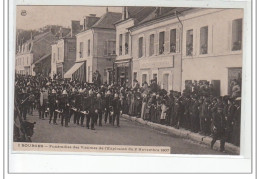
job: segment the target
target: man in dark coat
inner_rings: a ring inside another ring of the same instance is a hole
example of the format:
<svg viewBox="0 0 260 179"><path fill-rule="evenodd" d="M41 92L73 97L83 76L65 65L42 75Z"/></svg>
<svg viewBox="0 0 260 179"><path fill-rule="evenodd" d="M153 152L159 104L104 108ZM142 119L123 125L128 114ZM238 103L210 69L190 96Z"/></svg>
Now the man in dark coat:
<svg viewBox="0 0 260 179"><path fill-rule="evenodd" d="M86 126L89 130L89 122L91 126L91 130L95 130L94 126L95 120L95 106L96 100L95 98L92 90L89 91L89 97L88 95L86 102L87 100L87 111L88 109L87 122Z"/></svg>
<svg viewBox="0 0 260 179"><path fill-rule="evenodd" d="M121 102L119 98L117 92L115 95L112 103L113 107L113 127L114 125L115 119L117 122L117 127L120 127L119 124L120 113L122 113L122 107Z"/></svg>
<svg viewBox="0 0 260 179"><path fill-rule="evenodd" d="M112 99L113 101L111 94L110 90L109 92L108 90L105 97L105 123L107 123L107 119L109 116L109 122L111 125L112 121L112 116L110 115L112 104Z"/></svg>
<svg viewBox="0 0 260 179"><path fill-rule="evenodd" d="M75 103L74 118L74 124L80 125L79 124L79 122L81 115L80 111L82 107L82 97L81 93L77 92L75 95Z"/></svg>
<svg viewBox="0 0 260 179"><path fill-rule="evenodd" d="M61 114L61 124L63 127L64 121L65 119L65 127L68 127L68 124L70 116L70 109L68 97L68 94L66 90L65 89L62 93L61 100L60 98L59 108L61 112L62 116Z"/></svg>
<svg viewBox="0 0 260 179"><path fill-rule="evenodd" d="M97 95L96 104L95 102L95 106L96 112L95 110L96 114L96 121L98 118L99 123L98 121L99 126L102 126L102 116L104 109L104 103L101 97L101 95L99 92Z"/></svg>
<svg viewBox="0 0 260 179"><path fill-rule="evenodd" d="M214 114L212 124L213 122L213 138L211 142L211 147L212 149L214 145L216 141L216 140L220 140L220 151L224 152L225 150L225 146L226 136L225 132L226 128L226 122L225 117L223 113L223 108L224 108L223 104L218 104L217 112Z"/></svg>
<svg viewBox="0 0 260 179"><path fill-rule="evenodd" d="M56 126L57 122L56 124L57 117L57 113L58 112L54 111L58 109L58 102L57 98L56 91L53 89L51 94L50 94L48 98L49 102L50 114L49 124L51 123L52 119L52 117L54 117L53 121L53 125L54 123Z"/></svg>

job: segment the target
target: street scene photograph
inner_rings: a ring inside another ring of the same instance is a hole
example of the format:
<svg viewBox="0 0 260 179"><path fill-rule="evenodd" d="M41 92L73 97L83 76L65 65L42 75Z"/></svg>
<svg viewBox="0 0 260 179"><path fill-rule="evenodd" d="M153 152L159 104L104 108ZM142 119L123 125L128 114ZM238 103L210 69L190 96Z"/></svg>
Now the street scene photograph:
<svg viewBox="0 0 260 179"><path fill-rule="evenodd" d="M15 37L14 82L14 101L10 102L14 110L14 116L11 121L14 150L27 146L38 151L54 150L65 151L69 150L107 151L112 152L178 154L211 155L240 155L241 125L241 102L242 82L244 11L238 8L202 8L180 7L124 6L57 6L16 5Z"/></svg>

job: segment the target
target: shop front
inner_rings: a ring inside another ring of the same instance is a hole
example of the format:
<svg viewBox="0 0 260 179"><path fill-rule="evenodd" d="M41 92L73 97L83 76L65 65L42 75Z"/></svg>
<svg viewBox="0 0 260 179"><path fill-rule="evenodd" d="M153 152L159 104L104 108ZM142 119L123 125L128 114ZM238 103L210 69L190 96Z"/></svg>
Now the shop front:
<svg viewBox="0 0 260 179"><path fill-rule="evenodd" d="M116 61L114 66L115 70L115 80L116 84L121 85L119 86L130 87L131 85L131 62L130 60L127 60L123 61Z"/></svg>

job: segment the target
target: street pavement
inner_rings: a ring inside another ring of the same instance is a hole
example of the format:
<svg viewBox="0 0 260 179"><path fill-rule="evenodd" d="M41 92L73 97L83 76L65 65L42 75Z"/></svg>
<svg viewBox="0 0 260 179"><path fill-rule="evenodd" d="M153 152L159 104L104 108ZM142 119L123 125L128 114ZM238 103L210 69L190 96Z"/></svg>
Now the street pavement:
<svg viewBox="0 0 260 179"><path fill-rule="evenodd" d="M136 122L127 120L123 118L120 119L120 126L119 128L111 126L110 124L104 124L103 120L103 127L95 126L96 130L92 130L73 124L73 120L69 123L69 127L65 127L61 126L60 119L57 120L58 125L49 124L49 120L47 117L45 120L39 119L38 113L34 111L33 115L28 115L27 120L36 122L34 131L34 135L32 137L32 142L41 143L56 143L79 144L89 144L112 145L125 145L148 146L167 146L171 147L171 154L201 154L205 155L212 154L220 154L218 155L229 154L210 149L210 147L206 145L176 136L160 131L153 129L148 126L143 125ZM83 124L86 125L86 118Z"/></svg>

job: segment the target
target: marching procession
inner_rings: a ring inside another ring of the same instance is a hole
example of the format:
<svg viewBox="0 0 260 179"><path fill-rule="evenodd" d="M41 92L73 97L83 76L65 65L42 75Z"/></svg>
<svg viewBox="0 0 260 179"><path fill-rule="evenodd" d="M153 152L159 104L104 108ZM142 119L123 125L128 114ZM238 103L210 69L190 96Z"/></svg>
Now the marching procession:
<svg viewBox="0 0 260 179"><path fill-rule="evenodd" d="M232 81L232 95L218 97L213 95L213 88L207 81L199 82L195 82L186 86L183 93L161 89L157 83L157 79L151 80L150 86L146 83L140 85L137 80L134 80L134 84L132 88L123 87L116 84L99 84L94 79L94 83L81 83L75 80L67 80L60 78L53 79L40 76L16 75L15 84L15 99L20 115L25 122L28 115L32 115L34 110L38 110L39 114L39 119L48 119L50 124L58 125L57 118L61 119L61 126L69 127L69 123L73 123L79 126L94 130L96 125L101 126L108 123L116 127L120 127L120 115L124 114L141 118L148 121L165 125L172 126L178 129L183 128L204 135L212 136L211 149L217 140L221 141L220 151L224 151L224 146L226 141L239 147L240 135L240 114L241 108L240 87L237 81Z"/></svg>

